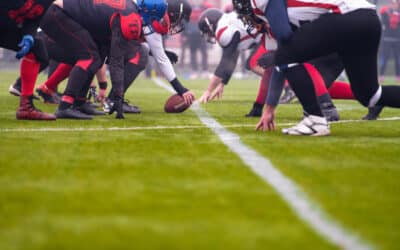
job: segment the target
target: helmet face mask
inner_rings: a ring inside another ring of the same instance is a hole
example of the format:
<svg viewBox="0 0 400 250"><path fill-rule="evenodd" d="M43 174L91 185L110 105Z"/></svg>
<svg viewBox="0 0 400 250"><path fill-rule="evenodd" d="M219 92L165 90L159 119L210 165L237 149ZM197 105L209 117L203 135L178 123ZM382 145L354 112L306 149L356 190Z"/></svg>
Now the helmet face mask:
<svg viewBox="0 0 400 250"><path fill-rule="evenodd" d="M205 40L209 43L215 44L216 42L216 38L215 33L217 29L218 22L221 17L223 14L221 10L213 8L209 8L202 13L199 19L199 21L198 26L202 35Z"/></svg>
<svg viewBox="0 0 400 250"><path fill-rule="evenodd" d="M170 18L171 24L171 26L169 34L172 35L182 32L185 28L185 22L189 22L190 17L192 9L191 6L187 0L167 0L168 2L168 14Z"/></svg>
<svg viewBox="0 0 400 250"><path fill-rule="evenodd" d="M204 20L207 26L204 26L208 28L205 28L201 29L201 35L205 38L208 43L214 44L216 43L215 30L207 17Z"/></svg>

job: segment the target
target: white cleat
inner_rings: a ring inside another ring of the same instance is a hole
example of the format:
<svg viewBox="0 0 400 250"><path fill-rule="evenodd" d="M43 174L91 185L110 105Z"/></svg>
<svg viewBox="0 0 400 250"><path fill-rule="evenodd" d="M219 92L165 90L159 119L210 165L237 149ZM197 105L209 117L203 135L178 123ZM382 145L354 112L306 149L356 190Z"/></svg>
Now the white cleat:
<svg viewBox="0 0 400 250"><path fill-rule="evenodd" d="M282 129L282 133L289 135L297 135L318 136L325 136L330 134L330 131L329 124L326 118L318 116L309 115L304 117L302 121L296 125L290 128L288 128Z"/></svg>

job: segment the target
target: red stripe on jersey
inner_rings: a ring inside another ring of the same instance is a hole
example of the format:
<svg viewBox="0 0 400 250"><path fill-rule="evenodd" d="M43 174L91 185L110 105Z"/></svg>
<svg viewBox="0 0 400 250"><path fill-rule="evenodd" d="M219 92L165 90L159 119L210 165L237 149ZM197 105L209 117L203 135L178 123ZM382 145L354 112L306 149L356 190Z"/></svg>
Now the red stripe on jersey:
<svg viewBox="0 0 400 250"><path fill-rule="evenodd" d="M259 15L264 15L264 12L257 7L256 0L252 0L253 2L253 4L255 8L253 8L253 10L254 14Z"/></svg>
<svg viewBox="0 0 400 250"><path fill-rule="evenodd" d="M340 14L341 12L338 6L333 4L323 3L318 3L304 2L296 0L287 0L288 8L291 7L313 7L327 9L334 11L332 12Z"/></svg>
<svg viewBox="0 0 400 250"><path fill-rule="evenodd" d="M219 41L220 37L221 37L223 32L229 27L227 26L226 26L222 28L217 32L216 36L216 40Z"/></svg>

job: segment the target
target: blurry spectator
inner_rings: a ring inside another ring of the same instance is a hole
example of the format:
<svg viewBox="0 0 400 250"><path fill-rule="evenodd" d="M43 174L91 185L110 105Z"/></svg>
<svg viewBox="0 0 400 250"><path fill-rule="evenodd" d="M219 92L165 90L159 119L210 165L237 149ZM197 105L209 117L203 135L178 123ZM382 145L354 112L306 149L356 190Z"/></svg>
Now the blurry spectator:
<svg viewBox="0 0 400 250"><path fill-rule="evenodd" d="M400 81L400 0L393 0L391 5L384 6L380 9L381 19L383 27L383 34L381 46L380 61L380 66L379 70L380 74L380 80L383 81L386 68L388 62L391 56L393 56L395 65L395 72L397 81Z"/></svg>
<svg viewBox="0 0 400 250"><path fill-rule="evenodd" d="M199 3L192 3L192 12L190 20L185 29L183 35L184 36L183 41L186 41L189 47L190 51L190 62L192 71L191 78L197 78L199 75L199 68L197 58L197 52L199 51L201 55L201 76L205 76L208 75L208 63L207 46L206 42L202 37L199 29L198 28L198 20L202 11L208 8L210 8L213 6L206 0Z"/></svg>

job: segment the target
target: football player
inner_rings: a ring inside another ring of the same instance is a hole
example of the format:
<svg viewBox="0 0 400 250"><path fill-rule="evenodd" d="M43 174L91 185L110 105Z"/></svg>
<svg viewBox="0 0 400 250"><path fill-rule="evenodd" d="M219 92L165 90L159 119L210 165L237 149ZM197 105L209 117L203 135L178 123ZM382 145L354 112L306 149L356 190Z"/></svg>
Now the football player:
<svg viewBox="0 0 400 250"><path fill-rule="evenodd" d="M31 120L56 120L54 115L45 113L35 108L32 100L34 87L39 71L41 61L47 61L47 53L41 41L35 38L36 32L40 22L45 12L53 1L51 0L17 0L13 1L0 1L0 47L16 51L16 58L21 59L20 72L22 84L20 96L20 104L16 114L16 119Z"/></svg>
<svg viewBox="0 0 400 250"><path fill-rule="evenodd" d="M381 30L380 22L375 10L375 6L364 0L343 0L339 1L327 0L312 1L308 0L286 1L250 0L238 0L242 6L246 6L244 15L255 15L269 23L272 31L279 43L278 49L275 54L266 56L262 58L264 66L276 65L277 70L281 72L289 81L304 109L307 114L299 124L287 129L283 129L283 133L291 135L326 135L330 134L328 122L323 116L320 108L316 100L315 91L309 76L302 63L309 60L334 53L337 53L343 64L350 81L354 96L362 104L368 107L383 106L400 107L400 86L382 86L378 85L377 66L377 53ZM268 130L274 129L275 107L267 105L262 117L257 125L257 129ZM291 26L302 27L293 31Z"/></svg>
<svg viewBox="0 0 400 250"><path fill-rule="evenodd" d="M42 30L53 40L70 54L71 58L75 62L70 74L67 86L56 114L57 118L90 119L92 118L72 107L77 97L82 98L82 92L85 96L94 75L101 67L106 57L108 57L112 84L114 89L114 104L110 113L117 112L117 119L123 118L122 103L125 77L124 70L127 61L133 60L140 47L139 43L131 42L140 39L142 31L142 25L151 25L153 21L158 21L164 16L167 6L165 0L140 0L137 4L128 0L111 1L107 0L56 0L48 10L41 23Z"/></svg>
<svg viewBox="0 0 400 250"><path fill-rule="evenodd" d="M251 55L248 60L248 68L262 77L257 98L253 108L247 116L261 116L262 110L268 91L268 87L271 73L270 69L265 71L256 63L261 55L270 51L276 49L276 43L274 39L264 31L263 33L258 31L263 29L259 25L266 26L259 21L250 23L242 21L235 11L228 14L223 14L219 9L209 9L203 12L199 20L199 28L208 42L217 42L222 47L223 51L222 57L207 89L199 100L204 103L217 97L221 97L224 87L228 82L232 74L236 64L240 50L251 49L254 45L259 44L258 48ZM339 116L334 106L328 93L327 87L331 86L339 73L343 70L343 65L333 56L324 59L312 61L306 68L312 75L313 82L318 94L318 100L325 116L331 121L339 120ZM350 90L349 85L336 83L334 90L335 97L340 99L349 98L348 93ZM282 91L283 84L273 94L273 102L277 104L280 95Z"/></svg>

